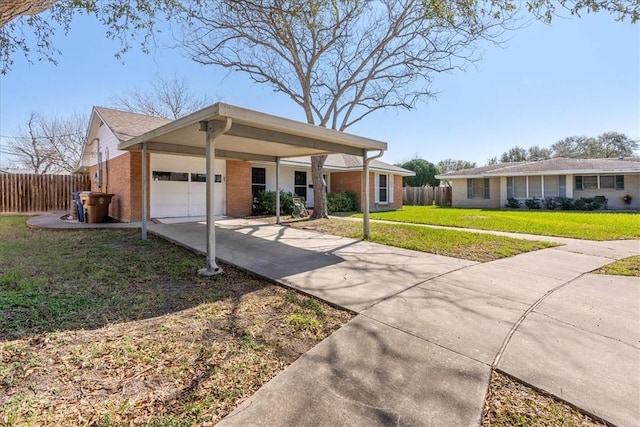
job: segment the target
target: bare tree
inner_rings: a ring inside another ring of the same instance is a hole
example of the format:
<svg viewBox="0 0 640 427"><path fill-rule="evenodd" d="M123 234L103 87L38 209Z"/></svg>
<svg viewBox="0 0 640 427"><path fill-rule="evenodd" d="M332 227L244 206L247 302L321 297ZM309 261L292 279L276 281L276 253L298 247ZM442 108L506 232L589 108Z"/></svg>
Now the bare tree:
<svg viewBox="0 0 640 427"><path fill-rule="evenodd" d="M67 118L60 118L55 116L47 117L32 112L29 118L26 130L20 130L18 136L14 137L8 151L15 159L19 165L40 174L49 173L72 172L78 165L84 143L87 124L86 117L76 113Z"/></svg>
<svg viewBox="0 0 640 427"><path fill-rule="evenodd" d="M274 90L286 94L303 110L308 123L343 131L379 109L395 108L412 109L418 101L432 97L431 84L435 74L459 69L479 58L478 46L481 41L496 42L511 22L513 9L506 7L503 1L477 6L475 2L426 2L418 0L339 1L325 0L266 0L226 1L215 0L186 2L185 32L181 43L195 62L223 67L247 73L254 82L269 84ZM314 217L322 217L328 215L321 171L327 156L314 156L312 160L312 178L314 186Z"/></svg>
<svg viewBox="0 0 640 427"><path fill-rule="evenodd" d="M150 82L151 89L145 91L137 88L128 93L125 93L115 99L115 107L129 111L149 115L176 119L206 106L208 103L206 96L199 97L190 89L185 78L179 78L175 75L170 79L164 78L157 76Z"/></svg>

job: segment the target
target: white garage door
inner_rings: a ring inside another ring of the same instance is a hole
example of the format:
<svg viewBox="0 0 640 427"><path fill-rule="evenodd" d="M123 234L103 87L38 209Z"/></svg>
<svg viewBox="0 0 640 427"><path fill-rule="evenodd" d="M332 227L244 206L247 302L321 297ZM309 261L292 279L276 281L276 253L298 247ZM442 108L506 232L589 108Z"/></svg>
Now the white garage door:
<svg viewBox="0 0 640 427"><path fill-rule="evenodd" d="M150 196L150 216L156 218L202 216L206 215L206 162L204 158L156 154L152 154L150 159L151 173ZM214 168L215 176L215 215L225 215L225 170L226 162L222 160L215 160Z"/></svg>

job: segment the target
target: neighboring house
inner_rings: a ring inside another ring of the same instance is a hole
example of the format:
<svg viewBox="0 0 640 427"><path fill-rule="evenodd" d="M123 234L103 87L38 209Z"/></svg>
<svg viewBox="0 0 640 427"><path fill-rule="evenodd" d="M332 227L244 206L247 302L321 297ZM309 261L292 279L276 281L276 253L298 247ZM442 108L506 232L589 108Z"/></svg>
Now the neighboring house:
<svg viewBox="0 0 640 427"><path fill-rule="evenodd" d="M155 129L172 120L99 107L93 108L87 134L87 142L80 161L80 167L87 169L92 179L92 190L114 194L108 215L123 221L141 220L142 208L139 201L142 194L142 153L117 150L118 144ZM149 169L148 184L148 210L150 218L204 216L206 212L206 162L205 157L154 153L150 153L148 160ZM261 190L275 190L276 164L266 162L255 162L216 158L214 167L215 173L215 215L244 216L251 214L253 197ZM370 164L370 196L372 210L395 209L402 207L402 176L412 176L413 172L373 159ZM328 192L353 191L361 202L362 158L345 154L333 154L328 156L324 169ZM313 190L311 182L310 157L281 159L280 165L280 186L283 191L288 191L304 197L308 207L313 207Z"/></svg>
<svg viewBox="0 0 640 427"><path fill-rule="evenodd" d="M476 168L454 171L436 176L436 178L449 182L452 187L452 207L495 208L504 208L508 198L523 200L534 198L559 197L574 198L604 196L608 202L608 209L640 209L640 158L602 159L584 159L555 158L541 161L504 163ZM632 198L631 204L626 204L622 198L629 194Z"/></svg>

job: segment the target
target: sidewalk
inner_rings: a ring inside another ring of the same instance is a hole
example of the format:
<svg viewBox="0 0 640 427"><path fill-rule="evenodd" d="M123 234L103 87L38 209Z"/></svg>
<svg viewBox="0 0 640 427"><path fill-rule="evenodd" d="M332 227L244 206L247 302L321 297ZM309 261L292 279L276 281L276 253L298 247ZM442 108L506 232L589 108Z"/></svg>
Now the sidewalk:
<svg viewBox="0 0 640 427"><path fill-rule="evenodd" d="M480 421L491 368L496 368L548 392L616 425L633 427L640 418L640 289L638 279L587 274L591 271L616 259L636 254L637 242L593 242L565 240L566 245L482 264L247 220L228 219L217 222L217 256L222 260L359 313L356 318L306 354L262 388L219 424L223 426L278 425L477 425ZM151 225L150 231L203 253L204 246L203 224Z"/></svg>

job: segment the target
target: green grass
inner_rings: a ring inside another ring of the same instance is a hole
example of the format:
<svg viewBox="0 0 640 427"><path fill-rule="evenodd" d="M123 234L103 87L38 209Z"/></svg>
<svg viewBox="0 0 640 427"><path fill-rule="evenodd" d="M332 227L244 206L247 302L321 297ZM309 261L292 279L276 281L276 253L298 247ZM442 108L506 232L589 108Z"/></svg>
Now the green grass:
<svg viewBox="0 0 640 427"><path fill-rule="evenodd" d="M594 240L640 239L640 214L636 213L544 211L522 211L467 209L450 208L427 206L404 206L401 210L371 213L371 218L391 221L499 231ZM360 213L352 216L362 216Z"/></svg>
<svg viewBox="0 0 640 427"><path fill-rule="evenodd" d="M512 238L487 234L480 234L461 231L431 228L414 225L372 222L370 240L374 242L396 247L481 262L486 262L540 249L557 246L555 243ZM325 233L358 239L362 237L362 226L361 222L337 219L323 219L298 222L292 222L289 226L311 228Z"/></svg>
<svg viewBox="0 0 640 427"><path fill-rule="evenodd" d="M616 261L610 264L606 265L599 269L594 272L598 274L615 275L623 276L640 277L640 256L633 256L627 258Z"/></svg>

